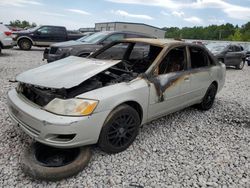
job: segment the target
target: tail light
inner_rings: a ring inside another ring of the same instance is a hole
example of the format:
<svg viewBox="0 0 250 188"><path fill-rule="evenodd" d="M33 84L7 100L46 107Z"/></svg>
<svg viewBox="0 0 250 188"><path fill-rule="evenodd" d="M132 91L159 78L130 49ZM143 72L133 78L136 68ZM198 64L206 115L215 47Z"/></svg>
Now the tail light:
<svg viewBox="0 0 250 188"><path fill-rule="evenodd" d="M9 36L13 33L10 31L6 31L4 32L6 36Z"/></svg>

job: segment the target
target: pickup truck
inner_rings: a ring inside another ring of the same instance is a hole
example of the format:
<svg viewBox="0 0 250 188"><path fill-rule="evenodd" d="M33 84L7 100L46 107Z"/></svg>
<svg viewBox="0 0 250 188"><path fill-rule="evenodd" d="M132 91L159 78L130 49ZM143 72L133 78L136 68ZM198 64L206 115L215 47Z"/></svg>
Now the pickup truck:
<svg viewBox="0 0 250 188"><path fill-rule="evenodd" d="M71 40L76 40L82 37L84 35L80 33L78 34L69 34L65 27L61 26L55 26L43 25L45 26L41 26L26 30L15 32L14 31L12 35L13 39L19 47L20 49L25 50L30 50L32 46L43 47L47 47L54 43L56 43Z"/></svg>

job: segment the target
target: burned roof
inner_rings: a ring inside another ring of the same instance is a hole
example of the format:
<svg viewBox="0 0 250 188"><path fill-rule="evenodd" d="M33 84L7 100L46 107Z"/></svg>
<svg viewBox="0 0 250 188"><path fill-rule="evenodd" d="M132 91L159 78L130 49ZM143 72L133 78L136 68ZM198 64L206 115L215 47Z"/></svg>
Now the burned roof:
<svg viewBox="0 0 250 188"><path fill-rule="evenodd" d="M144 38L130 38L128 39L121 40L125 42L127 41L130 42L135 42L148 43L154 45L163 47L168 45L171 44L184 44L184 42L182 41L171 39L160 39Z"/></svg>

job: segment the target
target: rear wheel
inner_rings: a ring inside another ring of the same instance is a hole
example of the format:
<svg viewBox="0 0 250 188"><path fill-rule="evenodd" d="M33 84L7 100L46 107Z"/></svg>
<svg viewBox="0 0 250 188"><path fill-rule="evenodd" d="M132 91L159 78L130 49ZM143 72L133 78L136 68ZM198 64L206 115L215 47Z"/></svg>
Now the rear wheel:
<svg viewBox="0 0 250 188"><path fill-rule="evenodd" d="M236 67L237 69L242 70L245 64L245 61L243 59Z"/></svg>
<svg viewBox="0 0 250 188"><path fill-rule="evenodd" d="M32 46L32 42L28 39L21 39L18 41L18 45L20 49L25 50L30 50Z"/></svg>
<svg viewBox="0 0 250 188"><path fill-rule="evenodd" d="M208 110L213 106L215 98L217 91L217 89L215 85L213 84L211 84L207 90L207 91L204 97L203 98L202 102L199 105L198 103L198 108L202 110Z"/></svg>
<svg viewBox="0 0 250 188"><path fill-rule="evenodd" d="M111 112L105 122L100 135L98 143L99 147L104 151L108 153L116 153L121 152L128 148L133 142L138 134L139 130L140 122L140 118L138 112L133 108L129 106L124 104L124 105L119 106Z"/></svg>
<svg viewBox="0 0 250 188"><path fill-rule="evenodd" d="M23 154L21 164L22 170L28 175L36 179L40 179L50 181L55 181L75 175L81 171L88 163L90 159L91 155L90 149L87 147L76 148L66 149L61 149L48 146L38 143L33 143L30 148L27 148Z"/></svg>

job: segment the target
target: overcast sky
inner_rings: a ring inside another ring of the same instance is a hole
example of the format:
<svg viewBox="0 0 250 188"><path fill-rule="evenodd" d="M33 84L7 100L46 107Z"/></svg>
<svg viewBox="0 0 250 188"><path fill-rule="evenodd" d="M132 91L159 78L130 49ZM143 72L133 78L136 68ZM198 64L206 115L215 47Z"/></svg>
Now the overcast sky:
<svg viewBox="0 0 250 188"><path fill-rule="evenodd" d="M116 21L137 22L144 23L160 27L167 27L174 26L179 27L190 26L204 26L214 24L222 24L227 22L240 25L244 24L250 20L250 0L176 0L52 0L0 0L0 22L7 24L12 20L19 19L37 23L38 24L63 25L70 29L78 29L81 27L94 27L94 23L99 22Z"/></svg>

